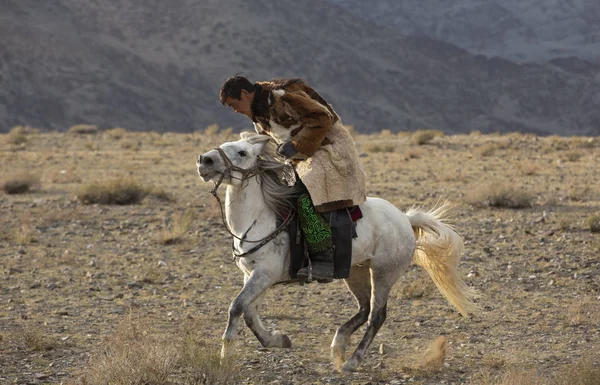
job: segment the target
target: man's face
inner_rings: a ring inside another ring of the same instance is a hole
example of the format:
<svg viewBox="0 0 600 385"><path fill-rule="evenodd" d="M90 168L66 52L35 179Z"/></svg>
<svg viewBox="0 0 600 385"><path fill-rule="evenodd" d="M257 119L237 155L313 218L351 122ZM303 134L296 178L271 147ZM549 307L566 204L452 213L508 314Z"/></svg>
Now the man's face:
<svg viewBox="0 0 600 385"><path fill-rule="evenodd" d="M253 92L252 94L245 90L241 90L240 99L236 99L231 97L225 98L225 104L233 109L236 113L241 113L249 117L253 116L252 115L251 106L252 102Z"/></svg>

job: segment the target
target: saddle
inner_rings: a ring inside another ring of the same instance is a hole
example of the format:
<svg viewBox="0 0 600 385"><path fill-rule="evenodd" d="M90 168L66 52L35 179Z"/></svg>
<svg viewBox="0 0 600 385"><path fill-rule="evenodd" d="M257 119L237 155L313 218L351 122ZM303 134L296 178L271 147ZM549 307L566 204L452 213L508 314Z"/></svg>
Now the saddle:
<svg viewBox="0 0 600 385"><path fill-rule="evenodd" d="M357 237L356 227L356 223L362 216L362 212L359 206L355 206L351 208L338 210L323 214L324 220L328 223L331 228L334 254L334 279L349 278L352 258L352 239ZM292 280L296 280L298 271L302 267L305 260L309 255L303 232L297 215L288 225L288 232L290 236L290 264L289 273Z"/></svg>

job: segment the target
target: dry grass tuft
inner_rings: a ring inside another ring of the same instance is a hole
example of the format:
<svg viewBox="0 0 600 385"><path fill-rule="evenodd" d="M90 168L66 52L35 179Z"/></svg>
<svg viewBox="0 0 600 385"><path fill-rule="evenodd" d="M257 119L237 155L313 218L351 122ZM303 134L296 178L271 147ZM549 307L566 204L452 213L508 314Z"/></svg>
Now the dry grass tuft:
<svg viewBox="0 0 600 385"><path fill-rule="evenodd" d="M180 353L177 345L172 338L158 336L150 334L145 324L139 320L134 320L130 317L119 325L116 333L105 341L100 349L91 358L86 368L79 378L79 385L99 385L103 384L122 385L166 384L170 375L174 373L180 361Z"/></svg>
<svg viewBox="0 0 600 385"><path fill-rule="evenodd" d="M377 153L382 152L386 153L390 153L395 151L395 146L391 144L386 144L380 145L376 144L368 147L367 150L368 152Z"/></svg>
<svg viewBox="0 0 600 385"><path fill-rule="evenodd" d="M134 319L131 315L120 323L114 335L107 338L99 349L91 357L85 368L80 373L77 383L81 385L99 385L103 384L122 385L171 384L175 378L183 381L176 381L185 385L224 385L240 383L239 366L235 356L221 360L218 352L211 349L202 342L194 340L185 330L180 336L151 334L152 326L149 320Z"/></svg>
<svg viewBox="0 0 600 385"><path fill-rule="evenodd" d="M517 167L521 174L524 175L528 176L535 175L539 172L540 168L538 164L529 162L520 162Z"/></svg>
<svg viewBox="0 0 600 385"><path fill-rule="evenodd" d="M148 196L150 196L164 202L172 202L176 201L176 198L171 193L167 191L163 188L154 186L155 187L150 187L148 190Z"/></svg>
<svg viewBox="0 0 600 385"><path fill-rule="evenodd" d="M584 201L588 199L593 190L588 183L584 185L574 185L569 188L567 192L568 198L573 201Z"/></svg>
<svg viewBox="0 0 600 385"><path fill-rule="evenodd" d="M493 156L498 148L497 144L491 143L487 143L478 148L477 151L481 156L486 157Z"/></svg>
<svg viewBox="0 0 600 385"><path fill-rule="evenodd" d="M414 151L412 150L407 152L407 157L410 159L417 159L422 157L423 155L424 154L420 151Z"/></svg>
<svg viewBox="0 0 600 385"><path fill-rule="evenodd" d="M583 359L577 363L566 366L554 373L555 374L545 375L537 371L521 369L513 369L499 375L493 375L486 371L478 373L473 377L469 383L471 385L598 385L600 382L600 367L589 360Z"/></svg>
<svg viewBox="0 0 600 385"><path fill-rule="evenodd" d="M165 223L164 227L159 234L159 239L160 243L167 245L183 242L187 236L187 235L194 218L194 212L190 211L182 212L178 212L173 215L170 225Z"/></svg>
<svg viewBox="0 0 600 385"><path fill-rule="evenodd" d="M572 303L568 310L568 326L594 325L597 316L600 312L600 306L596 301L589 298L584 298L579 300Z"/></svg>
<svg viewBox="0 0 600 385"><path fill-rule="evenodd" d="M527 208L532 206L534 201L534 196L529 192L522 188L518 188L510 184L496 181L479 187L472 190L465 197L465 202L477 207L485 207L508 208L512 209Z"/></svg>
<svg viewBox="0 0 600 385"><path fill-rule="evenodd" d="M578 148L587 149L592 149L600 146L600 138L596 137L589 137L591 138L587 138L573 139L573 141L574 147Z"/></svg>
<svg viewBox="0 0 600 385"><path fill-rule="evenodd" d="M95 134L99 131L98 130L97 126L88 124L78 124L70 127L67 132L70 134L77 134L81 135L90 134Z"/></svg>
<svg viewBox="0 0 600 385"><path fill-rule="evenodd" d="M567 217L560 217L558 221L558 225L559 229L563 231L567 231L571 230L572 226L573 223L571 219Z"/></svg>
<svg viewBox="0 0 600 385"><path fill-rule="evenodd" d="M591 232L596 233L600 233L600 215L591 215L587 220L587 224L590 229Z"/></svg>
<svg viewBox="0 0 600 385"><path fill-rule="evenodd" d="M563 368L554 379L556 385L596 385L600 384L600 366L587 359L582 359L577 363Z"/></svg>
<svg viewBox="0 0 600 385"><path fill-rule="evenodd" d="M220 128L221 127L217 124L211 124L206 127L203 133L205 134L203 135L213 136L217 134Z"/></svg>
<svg viewBox="0 0 600 385"><path fill-rule="evenodd" d="M503 368L506 364L506 358L502 355L495 353L491 353L483 356L481 361L483 365L493 369L499 369Z"/></svg>
<svg viewBox="0 0 600 385"><path fill-rule="evenodd" d="M564 158L566 161L575 162L579 161L582 158L583 154L579 151L570 151L565 154L564 153Z"/></svg>
<svg viewBox="0 0 600 385"><path fill-rule="evenodd" d="M123 139L119 142L120 147L123 149L128 150L139 151L141 148L142 144L140 141Z"/></svg>
<svg viewBox="0 0 600 385"><path fill-rule="evenodd" d="M442 136L445 134L441 131L439 130L427 129L429 130L418 130L413 133L412 136L413 141L418 145L423 145L428 143L432 141L435 137Z"/></svg>
<svg viewBox="0 0 600 385"><path fill-rule="evenodd" d="M96 151L100 150L100 145L90 138L89 137L84 145L84 148L89 151Z"/></svg>
<svg viewBox="0 0 600 385"><path fill-rule="evenodd" d="M13 337L14 340L20 349L34 351L48 351L56 348L58 344L58 340L41 330L38 326L30 324L25 324L14 332Z"/></svg>
<svg viewBox="0 0 600 385"><path fill-rule="evenodd" d="M25 245L34 242L35 240L33 237L33 228L31 224L31 214L28 210L21 214L19 226L13 230L13 237L16 244L21 245Z"/></svg>
<svg viewBox="0 0 600 385"><path fill-rule="evenodd" d="M152 191L147 187L130 178L120 178L104 182L96 182L83 186L77 196L79 201L85 204L115 204L119 205L138 204Z"/></svg>
<svg viewBox="0 0 600 385"><path fill-rule="evenodd" d="M3 191L9 194L21 194L26 193L40 186L40 179L38 176L31 174L27 172L23 172L10 175L3 181L2 186Z"/></svg>
<svg viewBox="0 0 600 385"><path fill-rule="evenodd" d="M184 342L182 353L181 366L186 374L184 383L191 385L202 385L206 384L217 385L225 385L242 383L239 373L240 369L235 356L230 356L220 361L219 351L214 351L208 348L203 344L196 341L191 338L187 338Z"/></svg>
<svg viewBox="0 0 600 385"><path fill-rule="evenodd" d="M470 381L469 385L549 385L544 378L537 373L530 371L520 370L518 371L511 371L499 376L494 376L487 372L483 372L479 373Z"/></svg>
<svg viewBox="0 0 600 385"><path fill-rule="evenodd" d="M124 128L117 127L105 131L105 134L111 138L116 140L120 139L126 135L128 131Z"/></svg>
<svg viewBox="0 0 600 385"><path fill-rule="evenodd" d="M25 145L28 141L28 135L32 134L39 133L39 130L28 126L19 125L12 128L9 132L7 136L8 143L19 146Z"/></svg>

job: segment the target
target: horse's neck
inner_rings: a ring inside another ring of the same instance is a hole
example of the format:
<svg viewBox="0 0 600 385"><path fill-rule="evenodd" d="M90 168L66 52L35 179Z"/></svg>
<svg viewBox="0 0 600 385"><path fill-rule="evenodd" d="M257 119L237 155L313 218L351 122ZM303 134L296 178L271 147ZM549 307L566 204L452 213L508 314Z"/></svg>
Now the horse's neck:
<svg viewBox="0 0 600 385"><path fill-rule="evenodd" d="M245 181L239 186L228 185L226 192L226 219L230 228L236 235L240 236L254 225L265 220L271 221L275 216L267 206L261 190L260 181L258 176Z"/></svg>

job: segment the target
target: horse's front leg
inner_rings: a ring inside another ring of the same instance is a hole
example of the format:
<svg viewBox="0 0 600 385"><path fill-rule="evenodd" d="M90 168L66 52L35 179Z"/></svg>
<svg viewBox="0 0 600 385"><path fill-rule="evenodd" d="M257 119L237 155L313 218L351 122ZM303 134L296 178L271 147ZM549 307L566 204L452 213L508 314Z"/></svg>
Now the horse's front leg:
<svg viewBox="0 0 600 385"><path fill-rule="evenodd" d="M264 293L260 296L248 307L248 310L244 312L243 316L246 324L251 330L257 338L263 347L291 348L291 340L285 335L278 331L269 331L264 327L258 314L258 310L264 296Z"/></svg>
<svg viewBox="0 0 600 385"><path fill-rule="evenodd" d="M248 277L241 291L232 302L229 308L227 326L222 338L222 343L221 358L225 358L229 351L229 349L237 334L237 329L239 321L241 315L246 313L253 314L252 305L273 283L271 278L268 274L260 273L255 269Z"/></svg>

